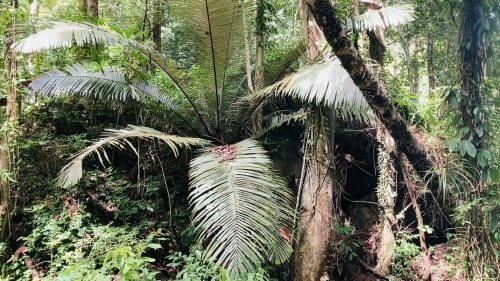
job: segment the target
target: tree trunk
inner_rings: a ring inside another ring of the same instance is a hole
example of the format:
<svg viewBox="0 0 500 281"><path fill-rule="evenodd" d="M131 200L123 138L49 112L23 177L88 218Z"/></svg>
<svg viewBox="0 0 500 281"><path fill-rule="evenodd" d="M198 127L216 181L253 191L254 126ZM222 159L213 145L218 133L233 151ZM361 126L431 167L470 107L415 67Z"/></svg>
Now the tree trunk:
<svg viewBox="0 0 500 281"><path fill-rule="evenodd" d="M377 196L380 208L380 240L376 271L386 275L391 272L392 257L394 253L395 239L393 231L396 221L394 214L394 209L396 194L396 179L394 161L396 150L395 144L393 139L382 124L377 119L377 139L379 144L377 165L378 167L378 175Z"/></svg>
<svg viewBox="0 0 500 281"><path fill-rule="evenodd" d="M478 133L479 129L484 127L485 112L482 108L483 105L484 95L481 90L484 83L484 74L486 63L485 41L484 34L480 32L481 24L479 21L481 18L481 1L477 0L464 0L462 10L462 20L459 32L459 45L461 56L459 68L461 87L461 103L462 125L470 129L465 138L472 137L472 142L478 150L483 146L484 139L482 133Z"/></svg>
<svg viewBox="0 0 500 281"><path fill-rule="evenodd" d="M256 0L256 32L255 30L256 38L256 53L254 75L255 82L254 85L254 89L257 90L262 89L264 85L264 72L263 68L264 62L264 31L265 27L264 16L264 5L263 0ZM255 112L253 117L252 122L253 131L256 132L260 130L263 117L263 112L262 108L258 108Z"/></svg>
<svg viewBox="0 0 500 281"><path fill-rule="evenodd" d="M249 38L248 25L246 15L246 9L243 1L241 4L242 13L243 29L244 40L245 52L245 63L246 75L247 85L250 92L252 94L255 90L253 84L251 62L251 54L250 49Z"/></svg>
<svg viewBox="0 0 500 281"><path fill-rule="evenodd" d="M154 0L153 3L153 8L152 31L152 35L153 41L155 46L154 47L157 52L161 52L162 45L161 36L161 29L163 21L162 12L161 0Z"/></svg>
<svg viewBox="0 0 500 281"><path fill-rule="evenodd" d="M328 155L333 155L326 132L325 126L329 126L323 122L324 113L321 112L321 106L311 105L310 114L306 128L310 128L307 132L309 140L314 141L314 144L304 151L307 158L305 170L305 176L298 195L299 205L299 216L298 233L293 255L294 270L290 279L298 281L303 280L319 280L323 275L324 268L327 262L329 245L331 233L331 223L333 219L333 194L332 189L333 185L332 174L330 167L333 163Z"/></svg>
<svg viewBox="0 0 500 281"><path fill-rule="evenodd" d="M90 16L92 20L97 20L99 16L98 4L98 0L86 0L86 4L88 16Z"/></svg>
<svg viewBox="0 0 500 281"><path fill-rule="evenodd" d="M6 241L10 234L10 216L11 210L10 193L11 189L10 184L11 175L10 146L16 135L18 127L17 125L19 113L19 95L16 82L17 69L15 53L11 49L12 44L16 41L15 32L16 17L13 11L10 25L13 31L5 36L4 49L4 74L9 84L6 88L7 102L6 100L5 115L6 125L2 131L0 141L0 173L2 174L0 178L0 242ZM13 8L17 8L17 1L11 1ZM11 32L7 29L7 33Z"/></svg>
<svg viewBox="0 0 500 281"><path fill-rule="evenodd" d="M308 56L308 62L312 62L318 54L318 46L321 41L323 34L321 30L318 26L305 1L306 0L298 0L298 6L301 20L301 24L305 35L306 41L306 45Z"/></svg>
<svg viewBox="0 0 500 281"><path fill-rule="evenodd" d="M432 18L432 9L434 5L428 3L427 16L429 20L427 26L427 66L429 85L429 89L433 91L436 87L436 79L434 65L434 47L433 30L431 16Z"/></svg>
<svg viewBox="0 0 500 281"><path fill-rule="evenodd" d="M357 52L342 26L342 22L337 17L335 12L329 0L306 0L318 24L323 30L325 37L344 67L350 75L354 82L359 88L370 106L386 127L394 139L399 142L399 147L409 160L420 176L428 178L428 172L433 167L433 163L420 142L415 138L405 122L389 98L385 89L375 77ZM431 190L437 193L438 183L434 181L431 184Z"/></svg>

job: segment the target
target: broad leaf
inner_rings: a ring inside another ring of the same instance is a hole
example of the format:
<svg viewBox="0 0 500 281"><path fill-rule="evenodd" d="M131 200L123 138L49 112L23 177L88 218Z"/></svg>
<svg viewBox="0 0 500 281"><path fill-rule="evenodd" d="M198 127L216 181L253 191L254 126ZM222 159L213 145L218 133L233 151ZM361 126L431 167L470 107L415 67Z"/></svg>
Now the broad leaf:
<svg viewBox="0 0 500 281"><path fill-rule="evenodd" d="M202 149L201 154L192 160L190 166L190 203L193 209L195 223L200 230L200 239L204 239L206 244L205 257L216 259L218 264L224 266L234 278L241 276L257 267L267 258L276 263L286 262L292 252L290 242L280 236L280 229L291 227L294 212L291 206L291 193L283 181L272 168L272 162L256 141L248 139L233 145L227 145Z"/></svg>

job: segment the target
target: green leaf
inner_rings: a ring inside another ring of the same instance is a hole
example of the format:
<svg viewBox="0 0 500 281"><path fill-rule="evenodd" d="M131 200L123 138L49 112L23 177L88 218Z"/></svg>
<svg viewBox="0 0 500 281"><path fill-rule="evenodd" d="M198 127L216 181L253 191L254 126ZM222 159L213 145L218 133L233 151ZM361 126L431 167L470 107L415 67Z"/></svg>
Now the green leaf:
<svg viewBox="0 0 500 281"><path fill-rule="evenodd" d="M482 168L486 166L487 162L485 158L483 153L485 153L481 150L477 152L476 158L478 163Z"/></svg>
<svg viewBox="0 0 500 281"><path fill-rule="evenodd" d="M148 248L155 249L155 250L163 247L159 244L155 243L150 243L152 244L148 244Z"/></svg>
<svg viewBox="0 0 500 281"><path fill-rule="evenodd" d="M494 213L493 215L492 213L492 217L488 225L489 225L489 229L492 233L496 231L498 227L499 218L500 218L499 214L498 213Z"/></svg>
<svg viewBox="0 0 500 281"><path fill-rule="evenodd" d="M471 140L467 139L468 140L464 140L460 141L459 145L459 149L461 156L465 156L466 153L472 157L475 157L477 153L477 151L475 147L472 143Z"/></svg>
<svg viewBox="0 0 500 281"><path fill-rule="evenodd" d="M448 146L448 150L450 153L454 151L457 147L458 144L458 140L456 139L454 139L450 141Z"/></svg>

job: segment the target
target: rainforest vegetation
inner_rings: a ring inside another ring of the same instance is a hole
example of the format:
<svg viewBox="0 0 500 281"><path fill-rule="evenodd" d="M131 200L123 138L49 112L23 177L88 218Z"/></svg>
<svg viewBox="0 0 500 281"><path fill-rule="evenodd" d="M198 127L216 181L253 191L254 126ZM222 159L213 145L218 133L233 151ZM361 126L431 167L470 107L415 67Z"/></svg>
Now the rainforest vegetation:
<svg viewBox="0 0 500 281"><path fill-rule="evenodd" d="M0 119L0 280L475 280L500 280L500 68L499 1L493 0L19 0L0 0Z"/></svg>

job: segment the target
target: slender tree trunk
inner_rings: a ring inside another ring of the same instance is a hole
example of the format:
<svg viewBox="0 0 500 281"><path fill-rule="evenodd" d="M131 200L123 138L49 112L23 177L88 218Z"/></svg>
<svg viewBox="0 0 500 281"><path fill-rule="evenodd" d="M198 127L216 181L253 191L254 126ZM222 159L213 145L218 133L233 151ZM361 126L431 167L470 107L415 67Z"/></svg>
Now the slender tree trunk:
<svg viewBox="0 0 500 281"><path fill-rule="evenodd" d="M366 31L369 39L369 50L370 58L374 60L381 66L385 63L383 62L386 51L386 46L383 29L379 28L374 29L376 30L372 30ZM380 0L376 0L367 5L368 10L377 10L383 7Z"/></svg>
<svg viewBox="0 0 500 281"><path fill-rule="evenodd" d="M462 125L469 128L469 132L466 137L472 136L472 142L478 150L483 146L483 135L476 130L484 126L485 111L482 108L484 97L482 90L484 83L484 75L486 63L485 38L484 33L480 33L481 24L479 21L481 18L481 1L477 0L464 0L462 10L462 20L459 32L459 46L461 55L459 67L461 94L461 103Z"/></svg>
<svg viewBox="0 0 500 281"><path fill-rule="evenodd" d="M427 26L427 68L428 72L429 88L430 90L434 90L436 87L436 79L434 65L434 49L433 28L432 21L431 17L433 16L432 9L434 5L430 4L428 4L427 12L427 16L429 20Z"/></svg>
<svg viewBox="0 0 500 281"><path fill-rule="evenodd" d="M418 187L414 180L411 179L409 175L410 175L411 167L407 166L404 159L403 155L399 155L399 163L402 173L405 184L416 216L417 222L417 226L419 234L419 238L420 246L422 254L422 258L424 266L423 271L420 275L420 281L425 281L429 280L431 273L431 264L425 237L424 222L421 211L420 210L420 206L417 201L418 197Z"/></svg>
<svg viewBox="0 0 500 281"><path fill-rule="evenodd" d="M244 39L245 53L245 64L247 85L250 92L252 94L255 90L253 84L252 73L251 60L251 56L249 38L248 25L246 15L246 10L244 0L241 5L242 12L243 30Z"/></svg>
<svg viewBox="0 0 500 281"><path fill-rule="evenodd" d="M298 0L298 7L301 20L301 24L306 38L306 43L308 55L308 61L311 62L317 57L318 53L318 48L322 38L323 38L323 34L321 30L318 26L305 1L306 0Z"/></svg>
<svg viewBox="0 0 500 281"><path fill-rule="evenodd" d="M403 27L399 26L397 28L400 34L401 38L401 43L403 50L405 54L407 70L408 79L410 90L412 93L416 93L416 87L415 82L414 73L412 65L412 58L410 50L411 43L406 36Z"/></svg>
<svg viewBox="0 0 500 281"><path fill-rule="evenodd" d="M7 27L4 45L4 75L9 83L6 89L7 101L5 109L5 119L7 124L2 129L0 141L0 171L1 175L0 180L0 241L2 242L7 240L10 234L10 215L12 207L11 204L11 189L10 185L11 173L10 148L15 138L19 113L19 96L16 81L17 69L15 53L11 48L16 39L15 34L16 19L13 11L10 26L13 31L10 31ZM17 8L17 1L11 1L12 8Z"/></svg>
<svg viewBox="0 0 500 281"><path fill-rule="evenodd" d="M264 16L264 5L263 0L256 0L256 32L255 30L256 38L255 37L256 45L256 49L254 75L255 82L254 83L254 90L262 89L264 85L264 68L263 70L264 62L264 31L265 27ZM261 127L263 116L263 111L261 107L255 111L254 119L253 117L252 121L252 125L254 132L257 132Z"/></svg>
<svg viewBox="0 0 500 281"><path fill-rule="evenodd" d="M420 176L427 178L428 176L427 172L433 167L433 163L420 142L415 138L405 122L389 98L385 89L380 82L376 80L372 72L367 66L356 50L343 28L342 23L336 14L329 0L306 0L318 24L323 30L325 37L344 67L360 90L370 106L388 130L393 138L399 143L399 147L408 159ZM435 193L438 188L438 183L433 181L431 184L431 188Z"/></svg>
<svg viewBox="0 0 500 281"><path fill-rule="evenodd" d="M162 1L160 0L153 0L153 10L152 29L152 33L153 41L155 46L154 47L157 52L161 52L162 45L161 36L161 29L163 21L162 12L162 4L161 6Z"/></svg>

